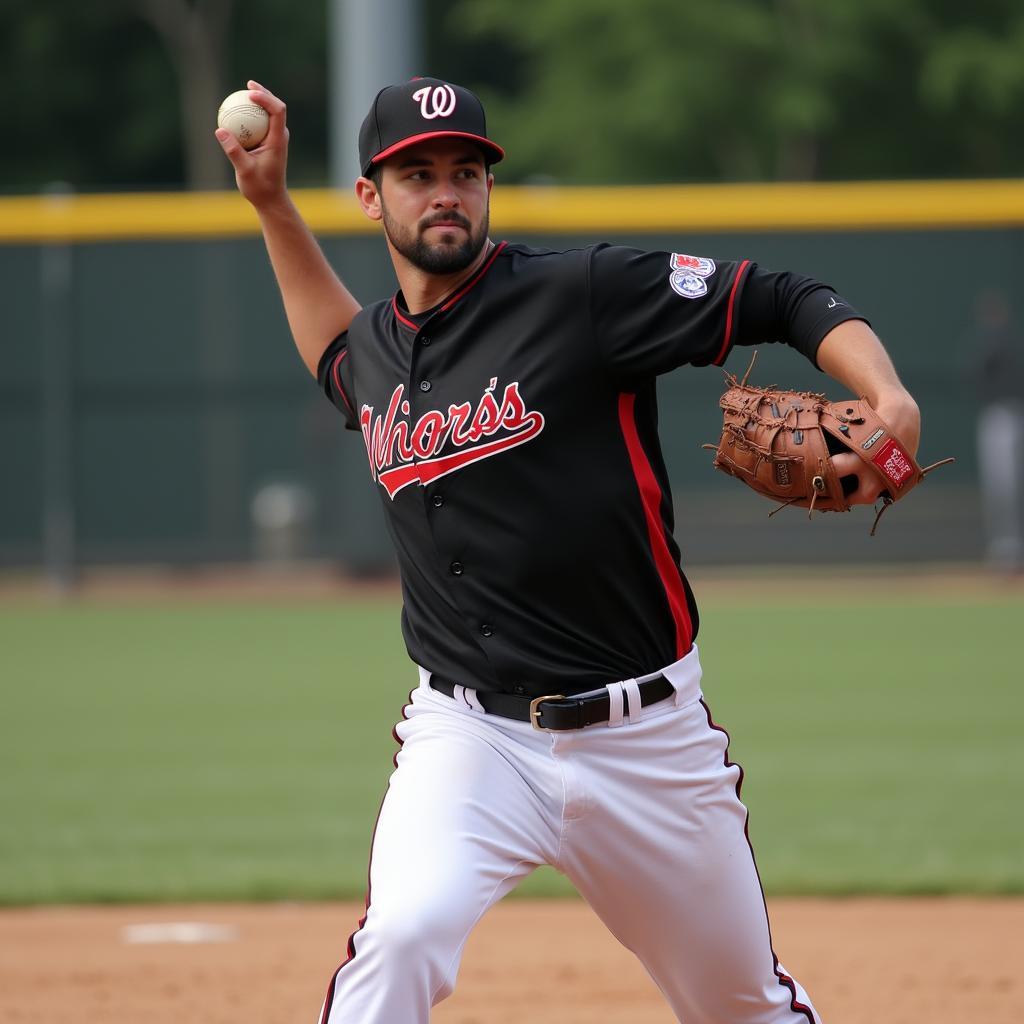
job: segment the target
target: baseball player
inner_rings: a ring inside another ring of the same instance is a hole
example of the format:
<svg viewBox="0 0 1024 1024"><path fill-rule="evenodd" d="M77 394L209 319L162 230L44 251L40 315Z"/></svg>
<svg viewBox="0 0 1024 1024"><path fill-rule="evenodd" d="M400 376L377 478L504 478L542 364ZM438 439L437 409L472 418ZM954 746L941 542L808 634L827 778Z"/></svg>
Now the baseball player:
<svg viewBox="0 0 1024 1024"><path fill-rule="evenodd" d="M392 298L362 308L336 276L287 196L285 103L254 81L248 87L272 121L265 144L247 153L226 131L217 133L244 195L257 210L298 352L350 429L359 433L401 566L403 639L420 678L395 732L401 747L373 835L366 912L326 993L320 1024L418 1024L453 990L464 943L481 915L539 865L550 864L569 878L616 937L640 958L679 1021L697 1024L818 1024L810 998L776 958L739 792L742 775L702 695L697 610L674 537L671 493L657 434L656 378L681 366L721 364L734 346L783 340L875 407L915 452L920 431L917 407L865 319L829 287L797 274L768 272L754 264L601 244L562 252L491 240L487 221L493 167L505 154L487 134L483 105L468 89L427 77L385 88L376 96L360 132L357 196L367 217L381 223L400 289ZM856 503L873 503L883 485L853 454L836 457ZM547 1001L560 999L556 970L522 980Z"/></svg>

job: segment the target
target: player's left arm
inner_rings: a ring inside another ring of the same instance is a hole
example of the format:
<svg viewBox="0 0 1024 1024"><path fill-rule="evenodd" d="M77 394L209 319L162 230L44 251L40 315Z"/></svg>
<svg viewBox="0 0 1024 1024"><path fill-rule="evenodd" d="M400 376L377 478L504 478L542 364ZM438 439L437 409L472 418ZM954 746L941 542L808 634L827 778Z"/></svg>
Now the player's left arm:
<svg viewBox="0 0 1024 1024"><path fill-rule="evenodd" d="M821 370L847 388L853 395L865 397L893 433L915 457L919 445L921 416L918 405L899 379L893 363L880 340L870 326L862 320L851 319L840 323L828 331L817 349L816 360ZM872 471L863 460L853 453L834 456L838 476L855 475L858 480L858 489L847 498L852 504L873 504L887 486L879 474Z"/></svg>
<svg viewBox="0 0 1024 1024"><path fill-rule="evenodd" d="M899 380L890 358L865 317L828 285L794 271L772 272L746 260L724 262L665 252L651 252L601 244L586 252L586 286L592 325L603 363L618 387L629 391L635 384L683 365L721 365L735 345L751 346L784 341L858 397L864 396L912 455L917 453L921 419L916 404ZM833 459L840 476L856 476L859 487L847 498L851 503L873 504L887 484L856 455L842 453Z"/></svg>
<svg viewBox="0 0 1024 1024"><path fill-rule="evenodd" d="M758 345L772 339L785 341L856 397L864 397L911 454L916 456L920 435L920 414L915 401L900 381L890 357L865 316L827 284L793 271L773 272L754 265L745 277L735 340L737 345ZM852 504L874 504L888 484L854 453L840 453L833 460L840 476L856 476L858 488L846 498Z"/></svg>

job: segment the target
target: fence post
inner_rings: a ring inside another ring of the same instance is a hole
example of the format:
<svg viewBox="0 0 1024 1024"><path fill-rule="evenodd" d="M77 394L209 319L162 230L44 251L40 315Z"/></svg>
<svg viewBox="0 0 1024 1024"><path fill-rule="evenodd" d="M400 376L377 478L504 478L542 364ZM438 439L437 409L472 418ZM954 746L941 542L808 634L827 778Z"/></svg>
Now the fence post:
<svg viewBox="0 0 1024 1024"><path fill-rule="evenodd" d="M76 542L74 489L73 426L74 355L72 301L73 275L73 249L70 240L62 239L43 243L40 251L41 343L42 432L44 465L43 524L43 556L47 581L58 595L66 595L75 583ZM65 183L56 181L45 188L48 202L56 205L68 202L73 189Z"/></svg>

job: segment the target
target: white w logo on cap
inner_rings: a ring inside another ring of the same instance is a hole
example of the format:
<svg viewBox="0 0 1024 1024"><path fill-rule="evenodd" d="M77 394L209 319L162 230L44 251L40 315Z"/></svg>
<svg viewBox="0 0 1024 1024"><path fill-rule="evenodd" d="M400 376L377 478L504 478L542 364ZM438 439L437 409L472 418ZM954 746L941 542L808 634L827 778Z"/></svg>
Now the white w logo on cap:
<svg viewBox="0 0 1024 1024"><path fill-rule="evenodd" d="M446 84L434 87L425 86L413 92L413 99L420 102L422 116L426 119L433 119L439 117L448 117L454 112L456 104L456 94L450 85Z"/></svg>

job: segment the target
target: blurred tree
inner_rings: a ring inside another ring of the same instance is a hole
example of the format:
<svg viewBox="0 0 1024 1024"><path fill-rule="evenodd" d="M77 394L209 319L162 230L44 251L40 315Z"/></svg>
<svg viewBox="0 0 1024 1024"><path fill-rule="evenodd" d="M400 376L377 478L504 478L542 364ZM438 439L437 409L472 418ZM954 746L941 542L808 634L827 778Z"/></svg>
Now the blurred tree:
<svg viewBox="0 0 1024 1024"><path fill-rule="evenodd" d="M580 182L906 177L1017 176L1024 164L1024 138L1017 113L1024 104L1024 7L1019 0L771 0L719 0L701 5L662 0L425 0L426 55L423 70L478 87L488 104L492 132L510 151L500 175L506 182L534 177ZM0 144L0 191L24 191L61 179L80 189L226 184L229 173L211 132L221 95L256 77L287 99L292 136L290 178L295 185L322 184L326 177L326 2L293 4L274 0L128 0L85 4L64 0L0 0L0 88L13 102Z"/></svg>
<svg viewBox="0 0 1024 1024"><path fill-rule="evenodd" d="M0 36L0 89L11 99L3 135L0 186L7 190L32 190L59 179L79 188L102 184L181 183L184 167L177 141L178 128L173 69L148 27L118 10L118 4L81 4L51 0L0 0L0 22L6 29Z"/></svg>
<svg viewBox="0 0 1024 1024"><path fill-rule="evenodd" d="M838 83L863 65L874 25L894 18L889 4L874 0L777 0L773 3L721 0L713 4L681 4L672 0L592 0L584 7L571 0L522 0L515 8L501 0L462 0L450 22L482 42L498 34L514 41L531 64L522 95L490 97L495 124L511 151L508 172L520 176L529 168L562 179L598 182L620 180L807 178L819 173L821 140L839 120Z"/></svg>
<svg viewBox="0 0 1024 1024"><path fill-rule="evenodd" d="M134 0L134 5L142 16L151 23L160 36L176 70L185 158L186 184L193 189L226 188L231 182L230 168L221 154L210 143L210 111L217 109L226 92L223 86L227 39L234 0Z"/></svg>
<svg viewBox="0 0 1024 1024"><path fill-rule="evenodd" d="M322 184L326 173L326 12L322 3L287 5L275 0L251 0L228 20L222 54L202 71L206 85L191 81L187 34L197 30L167 23L159 32L154 26L154 11L144 11L145 0L108 0L92 5L63 0L0 0L0 90L15 99L0 144L0 191L34 191L54 180L66 181L79 190L126 188L180 188L191 179L199 185L206 174L197 167L228 167L212 134L218 105L226 92L243 87L247 78L257 78L287 98L293 134L290 175L295 184ZM173 8L199 8L201 0L151 1L165 8L164 21ZM217 183L226 185L230 179L226 168Z"/></svg>
<svg viewBox="0 0 1024 1024"><path fill-rule="evenodd" d="M452 34L485 49L498 39L517 54L520 86L512 93L491 88L486 74L475 81L487 98L495 135L511 151L502 176L513 181L531 176L578 182L1016 175L1024 152L1013 114L1022 97L1024 13L1018 0L980 0L972 7L947 0L772 0L719 0L712 4L682 4L674 0L589 0L585 6L574 0L460 0L445 23Z"/></svg>
<svg viewBox="0 0 1024 1024"><path fill-rule="evenodd" d="M921 100L928 111L950 129L961 155L960 167L967 173L983 173L986 167L1003 165L1008 173L1020 174L1024 151L1019 115L1024 103L1024 6L1017 0L978 0L969 7L947 1L929 4L931 16L928 28L928 44L923 47L921 69ZM1008 167L1007 155L1012 153L1012 165Z"/></svg>

